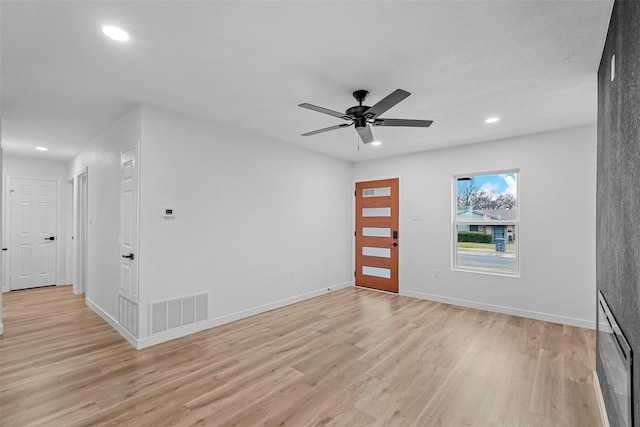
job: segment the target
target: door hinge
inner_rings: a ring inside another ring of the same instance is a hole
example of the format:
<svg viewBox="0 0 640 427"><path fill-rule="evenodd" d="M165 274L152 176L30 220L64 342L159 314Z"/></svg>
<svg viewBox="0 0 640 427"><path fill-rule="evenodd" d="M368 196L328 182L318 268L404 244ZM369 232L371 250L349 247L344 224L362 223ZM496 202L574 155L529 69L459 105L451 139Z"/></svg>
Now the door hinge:
<svg viewBox="0 0 640 427"><path fill-rule="evenodd" d="M356 271L354 269L354 278L356 275Z"/></svg>
<svg viewBox="0 0 640 427"><path fill-rule="evenodd" d="M357 197L357 191L358 190L354 191L354 197Z"/></svg>
<svg viewBox="0 0 640 427"><path fill-rule="evenodd" d="M356 237L356 231L354 231L354 237Z"/></svg>

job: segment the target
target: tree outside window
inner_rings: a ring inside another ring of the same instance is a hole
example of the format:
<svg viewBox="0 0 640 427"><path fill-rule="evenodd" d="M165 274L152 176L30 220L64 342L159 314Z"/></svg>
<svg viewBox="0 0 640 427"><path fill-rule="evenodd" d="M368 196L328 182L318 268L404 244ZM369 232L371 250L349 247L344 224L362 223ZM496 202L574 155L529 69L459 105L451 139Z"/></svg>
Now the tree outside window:
<svg viewBox="0 0 640 427"><path fill-rule="evenodd" d="M518 170L502 172L455 176L455 209L453 233L454 246L453 269L505 275L519 275L518 249L519 245L518 178Z"/></svg>

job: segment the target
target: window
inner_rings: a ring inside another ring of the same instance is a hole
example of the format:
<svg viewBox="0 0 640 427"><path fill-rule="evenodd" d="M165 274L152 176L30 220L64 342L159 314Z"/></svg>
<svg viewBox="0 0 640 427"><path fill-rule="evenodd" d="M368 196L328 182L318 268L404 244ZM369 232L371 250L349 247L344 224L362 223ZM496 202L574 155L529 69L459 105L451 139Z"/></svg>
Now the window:
<svg viewBox="0 0 640 427"><path fill-rule="evenodd" d="M519 275L519 222L518 199L518 170L478 174L458 175L454 177L453 254L453 269L460 270L514 276Z"/></svg>

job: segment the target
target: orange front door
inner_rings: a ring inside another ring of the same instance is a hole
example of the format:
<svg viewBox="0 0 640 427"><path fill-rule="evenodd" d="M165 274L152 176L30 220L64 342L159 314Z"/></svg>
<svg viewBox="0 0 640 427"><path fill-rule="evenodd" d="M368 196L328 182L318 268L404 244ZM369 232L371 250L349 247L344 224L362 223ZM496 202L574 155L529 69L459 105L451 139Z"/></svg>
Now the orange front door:
<svg viewBox="0 0 640 427"><path fill-rule="evenodd" d="M398 223L398 187L399 179L389 179L356 183L356 233L356 257L355 285L398 293L398 252L399 248Z"/></svg>

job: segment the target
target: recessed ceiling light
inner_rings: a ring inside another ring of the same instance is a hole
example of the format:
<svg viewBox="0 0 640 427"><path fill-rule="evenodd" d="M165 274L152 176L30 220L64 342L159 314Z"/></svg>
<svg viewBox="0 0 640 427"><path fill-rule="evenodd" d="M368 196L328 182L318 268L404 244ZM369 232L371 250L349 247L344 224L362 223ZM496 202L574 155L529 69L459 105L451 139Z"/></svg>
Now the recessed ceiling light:
<svg viewBox="0 0 640 427"><path fill-rule="evenodd" d="M103 33L110 38L117 41L128 41L129 37L128 33L118 27L112 26L103 26L102 29Z"/></svg>
<svg viewBox="0 0 640 427"><path fill-rule="evenodd" d="M379 141L375 141L371 142L371 145L376 146L382 145L381 144L381 142Z"/></svg>
<svg viewBox="0 0 640 427"><path fill-rule="evenodd" d="M48 151L48 148L39 146L35 148L37 149L35 150L42 151Z"/></svg>
<svg viewBox="0 0 640 427"><path fill-rule="evenodd" d="M498 117L492 117L485 120L485 123L489 124L498 122L501 119Z"/></svg>

